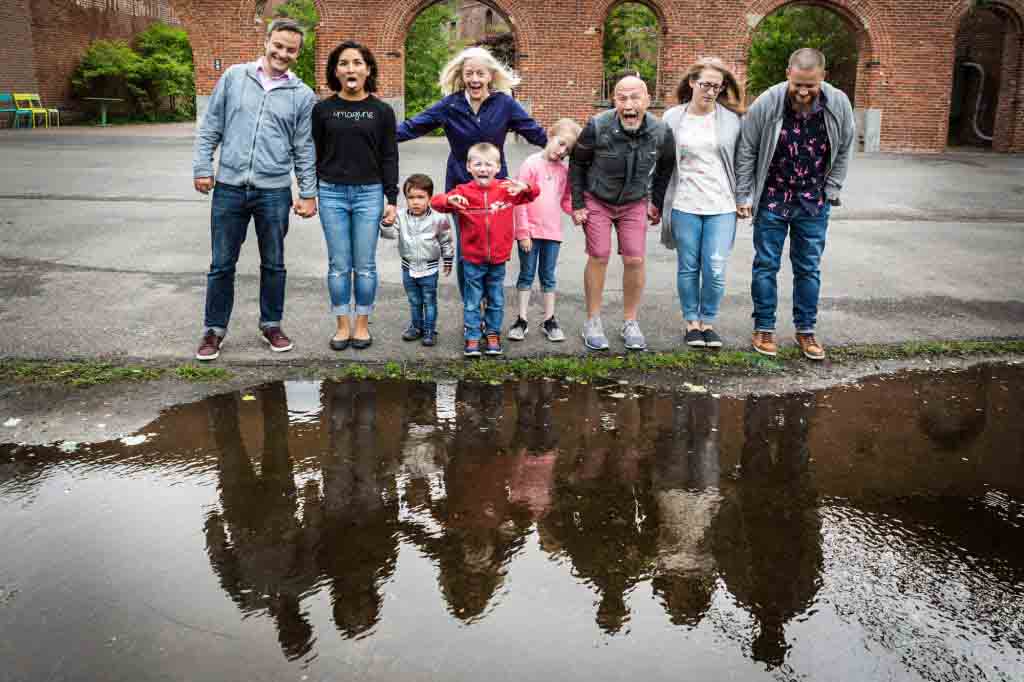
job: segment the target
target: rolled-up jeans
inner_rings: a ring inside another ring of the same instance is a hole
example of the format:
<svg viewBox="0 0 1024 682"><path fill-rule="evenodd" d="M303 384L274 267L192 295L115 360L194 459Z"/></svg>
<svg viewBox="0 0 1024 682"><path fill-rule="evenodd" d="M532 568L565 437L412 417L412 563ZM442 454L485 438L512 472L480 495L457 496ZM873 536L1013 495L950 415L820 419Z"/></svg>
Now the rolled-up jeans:
<svg viewBox="0 0 1024 682"><path fill-rule="evenodd" d="M246 238L250 220L254 224L260 255L260 329L280 326L283 315L286 279L284 260L284 239L287 233L292 202L291 188L263 189L230 185L217 182L213 192L211 211L211 243L212 257L207 283L204 324L205 329L224 337L233 309L236 266L241 247Z"/></svg>
<svg viewBox="0 0 1024 682"><path fill-rule="evenodd" d="M319 184L319 213L328 252L328 265L327 284L332 315L338 316L354 314L367 316L372 312L378 283L376 264L376 252L380 220L383 214L385 200L381 184L355 185L332 184L321 180ZM353 291L355 302L352 306Z"/></svg>
<svg viewBox="0 0 1024 682"><path fill-rule="evenodd" d="M402 267L403 283L410 306L412 327L424 332L434 332L436 327L437 311L437 293L439 276L437 272L422 277L412 277L408 268Z"/></svg>

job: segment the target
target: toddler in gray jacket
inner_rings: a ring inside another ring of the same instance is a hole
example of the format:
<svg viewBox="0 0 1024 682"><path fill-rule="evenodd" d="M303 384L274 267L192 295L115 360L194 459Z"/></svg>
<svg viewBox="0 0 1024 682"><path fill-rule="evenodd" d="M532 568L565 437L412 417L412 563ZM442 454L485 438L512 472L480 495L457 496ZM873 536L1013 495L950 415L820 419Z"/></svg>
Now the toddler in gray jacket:
<svg viewBox="0 0 1024 682"><path fill-rule="evenodd" d="M450 275L454 255L453 228L450 215L434 212L429 205L433 192L433 182L427 175L413 174L404 182L403 190L408 209L398 212L395 220L390 223L381 222L381 236L387 239L397 239L401 261L403 284L411 307L411 322L401 336L404 341L413 341L420 339L423 346L434 346L436 342L437 290L440 271L443 265L444 276Z"/></svg>

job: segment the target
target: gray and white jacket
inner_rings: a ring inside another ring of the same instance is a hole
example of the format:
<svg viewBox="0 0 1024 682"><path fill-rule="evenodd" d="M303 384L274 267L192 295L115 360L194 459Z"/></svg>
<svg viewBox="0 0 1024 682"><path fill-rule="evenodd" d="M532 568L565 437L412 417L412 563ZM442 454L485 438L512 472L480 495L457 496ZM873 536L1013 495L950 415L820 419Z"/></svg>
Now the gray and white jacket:
<svg viewBox="0 0 1024 682"><path fill-rule="evenodd" d="M454 228L451 215L439 213L428 208L422 216L414 216L406 209L399 210L395 223L389 226L380 224L381 236L386 239L397 239L402 266L414 277L428 276L438 271L442 258L446 267L451 267L454 255Z"/></svg>
<svg viewBox="0 0 1024 682"><path fill-rule="evenodd" d="M736 193L735 155L740 135L741 123L740 116L717 102L715 108L716 133L718 150L732 193ZM674 197L678 184L678 162L672 174L666 193L662 212L661 233L661 243L669 249L676 249L676 242L671 223L671 216ZM678 132L679 125L687 110L689 103L670 108L664 113L662 120L674 134ZM680 139L676 134L675 139Z"/></svg>
<svg viewBox="0 0 1024 682"><path fill-rule="evenodd" d="M311 112L317 98L311 89L297 77L292 77L285 83L269 91L263 88L257 72L258 62L232 65L219 80L211 96L208 108L195 138L193 161L193 177L214 177L213 155L219 145L220 151L216 180L225 184L270 189L290 187L293 168L298 181L300 198L317 197L317 180L315 164L315 149L311 132Z"/></svg>
<svg viewBox="0 0 1024 682"><path fill-rule="evenodd" d="M740 140L736 156L737 204L751 205L756 216L770 165L774 155L784 116L788 83L783 82L773 86L758 96L743 118ZM838 200L846 177L855 135L854 113L849 99L845 93L827 83L822 83L822 91L825 96L824 108L826 127L830 145L830 160L826 170L825 193L828 200Z"/></svg>

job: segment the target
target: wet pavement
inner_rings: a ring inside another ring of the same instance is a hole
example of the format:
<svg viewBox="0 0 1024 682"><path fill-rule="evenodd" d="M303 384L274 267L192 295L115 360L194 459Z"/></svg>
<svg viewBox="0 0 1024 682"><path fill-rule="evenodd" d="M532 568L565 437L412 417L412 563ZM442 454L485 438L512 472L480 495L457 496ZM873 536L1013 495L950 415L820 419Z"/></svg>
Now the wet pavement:
<svg viewBox="0 0 1024 682"><path fill-rule="evenodd" d="M898 374L812 392L728 398L706 393L663 393L619 383L598 386L547 382L488 384L277 382L174 407L137 433L109 442L0 447L0 680L500 680L550 678L570 680L1021 680L1024 670L1024 367L984 364L958 372Z"/></svg>

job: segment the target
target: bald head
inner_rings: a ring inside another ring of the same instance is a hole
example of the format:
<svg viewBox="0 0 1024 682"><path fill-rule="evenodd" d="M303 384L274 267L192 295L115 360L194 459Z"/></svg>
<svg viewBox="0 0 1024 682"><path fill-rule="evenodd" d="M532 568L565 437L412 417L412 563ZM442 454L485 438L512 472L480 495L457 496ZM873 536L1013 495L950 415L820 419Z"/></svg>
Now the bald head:
<svg viewBox="0 0 1024 682"><path fill-rule="evenodd" d="M614 105L623 128L629 131L635 131L642 125L645 113L650 103L650 97L645 81L635 76L626 76L616 83L613 97Z"/></svg>

